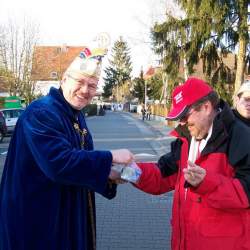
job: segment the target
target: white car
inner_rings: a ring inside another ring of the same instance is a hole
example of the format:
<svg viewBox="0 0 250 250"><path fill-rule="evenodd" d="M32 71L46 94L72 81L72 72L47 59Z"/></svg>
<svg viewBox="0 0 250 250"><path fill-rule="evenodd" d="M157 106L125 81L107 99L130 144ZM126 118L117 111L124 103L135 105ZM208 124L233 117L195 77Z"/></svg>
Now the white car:
<svg viewBox="0 0 250 250"><path fill-rule="evenodd" d="M3 114L6 122L7 132L8 134L13 132L17 121L19 117L24 110L25 109L19 108L5 108L0 110Z"/></svg>

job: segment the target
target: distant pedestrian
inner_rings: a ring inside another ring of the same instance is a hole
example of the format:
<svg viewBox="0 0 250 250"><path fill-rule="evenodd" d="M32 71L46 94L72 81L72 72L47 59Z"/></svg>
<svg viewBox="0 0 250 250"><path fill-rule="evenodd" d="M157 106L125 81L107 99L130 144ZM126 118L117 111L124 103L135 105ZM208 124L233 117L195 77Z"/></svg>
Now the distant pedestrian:
<svg viewBox="0 0 250 250"><path fill-rule="evenodd" d="M100 73L101 60L104 55L104 51L99 49L91 50L86 48L75 59L63 75L59 89L51 88L48 95L31 103L22 114L18 121L10 143L4 168L0 190L0 250L96 250L96 227L95 204L95 191L110 200L116 196L116 184L112 181L117 173L111 169L112 163L128 164L133 158L132 154L127 149L115 150L94 150L92 136L86 124L84 115L81 111L95 96Z"/></svg>
<svg viewBox="0 0 250 250"><path fill-rule="evenodd" d="M149 120L151 119L151 107L150 104L147 108L146 113L146 119Z"/></svg>
<svg viewBox="0 0 250 250"><path fill-rule="evenodd" d="M105 110L103 106L101 105L100 104L99 112L99 116L104 116L105 114Z"/></svg>
<svg viewBox="0 0 250 250"><path fill-rule="evenodd" d="M233 110L236 117L245 124L250 127L250 81L245 81L241 86L237 92L237 93L234 99L234 108Z"/></svg>
<svg viewBox="0 0 250 250"><path fill-rule="evenodd" d="M236 119L231 109L223 100L219 100L217 95L210 85L197 78L189 78L184 84L175 88L172 95L173 107L167 116L167 120L179 120L179 126L175 128L171 134L177 138L171 145L171 151L160 157L157 164L153 163L138 163L142 173L136 187L148 193L157 195L174 190L173 208L171 221L172 229L172 250L217 250L221 249L232 250L250 249L250 163L250 131L246 126Z"/></svg>
<svg viewBox="0 0 250 250"><path fill-rule="evenodd" d="M144 105L143 105L141 110L142 116L142 117L143 122L146 118L146 110Z"/></svg>

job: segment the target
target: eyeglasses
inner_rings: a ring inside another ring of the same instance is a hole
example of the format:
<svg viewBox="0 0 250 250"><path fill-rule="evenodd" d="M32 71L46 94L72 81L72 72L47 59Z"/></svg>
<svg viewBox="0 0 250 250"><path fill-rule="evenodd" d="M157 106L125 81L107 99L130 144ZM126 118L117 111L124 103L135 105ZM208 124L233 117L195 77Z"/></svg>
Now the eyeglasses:
<svg viewBox="0 0 250 250"><path fill-rule="evenodd" d="M250 97L242 97L242 101L246 103L250 103Z"/></svg>
<svg viewBox="0 0 250 250"><path fill-rule="evenodd" d="M186 122L189 117L195 112L196 112L200 111L202 104L198 104L200 105L195 105L190 107L186 113L181 119L180 117L180 122Z"/></svg>
<svg viewBox="0 0 250 250"><path fill-rule="evenodd" d="M183 117L181 117L179 121L182 122L186 122L188 118L192 115L195 110L192 108L190 108Z"/></svg>
<svg viewBox="0 0 250 250"><path fill-rule="evenodd" d="M79 79L75 78L72 76L68 74L67 77L75 81L77 85L77 87L78 85L80 89L81 88L85 86L87 86L90 92L95 92L97 88L97 84L96 80L89 78L85 78L87 79L83 78Z"/></svg>

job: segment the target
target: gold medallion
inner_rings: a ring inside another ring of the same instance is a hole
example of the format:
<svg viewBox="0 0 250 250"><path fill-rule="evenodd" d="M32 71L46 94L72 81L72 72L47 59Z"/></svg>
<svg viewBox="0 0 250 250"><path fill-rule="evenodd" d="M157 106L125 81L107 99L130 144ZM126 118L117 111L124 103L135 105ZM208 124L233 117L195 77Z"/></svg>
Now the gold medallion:
<svg viewBox="0 0 250 250"><path fill-rule="evenodd" d="M85 142L85 138L87 135L87 130L84 128L83 127L82 131L77 123L74 123L73 125L75 129L80 136L81 140L81 148L84 148Z"/></svg>

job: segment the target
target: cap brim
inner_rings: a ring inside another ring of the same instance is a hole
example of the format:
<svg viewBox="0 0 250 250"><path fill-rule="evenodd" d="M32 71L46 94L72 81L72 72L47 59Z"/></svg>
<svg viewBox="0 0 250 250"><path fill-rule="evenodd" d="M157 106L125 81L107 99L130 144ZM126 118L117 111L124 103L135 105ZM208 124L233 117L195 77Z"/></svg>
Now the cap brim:
<svg viewBox="0 0 250 250"><path fill-rule="evenodd" d="M171 110L167 115L166 118L166 120L170 120L175 121L182 119L188 112L189 111L189 107L187 106L185 106L179 109L176 108Z"/></svg>

